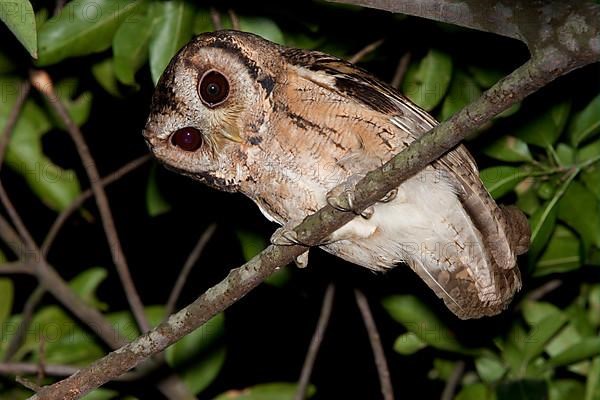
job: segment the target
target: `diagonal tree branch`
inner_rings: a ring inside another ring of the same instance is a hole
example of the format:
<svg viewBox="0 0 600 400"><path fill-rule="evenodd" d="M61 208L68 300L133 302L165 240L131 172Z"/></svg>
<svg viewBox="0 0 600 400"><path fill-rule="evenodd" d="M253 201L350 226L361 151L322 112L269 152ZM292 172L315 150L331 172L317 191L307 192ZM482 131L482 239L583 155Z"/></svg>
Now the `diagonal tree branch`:
<svg viewBox="0 0 600 400"><path fill-rule="evenodd" d="M484 93L481 97L417 140L381 167L369 173L355 187L355 208L362 210L374 203L392 189L458 144L463 138L496 115L557 78L575 69L600 60L600 19L586 20L591 26L579 36L572 32L578 47L577 52L565 46L550 45L536 48L533 58ZM208 290L192 303L149 332L142 335L134 341L102 358L68 378L53 385L42 388L32 399L76 399L105 383L116 378L189 333L237 301L260 283L280 266L288 263L306 251L306 247L294 245L286 247L270 246L241 267L232 270L225 279ZM316 213L307 217L295 230L301 243L316 245L328 235L351 220L356 215L338 211L330 206L325 206ZM590 6L593 12L597 12L598 7Z"/></svg>

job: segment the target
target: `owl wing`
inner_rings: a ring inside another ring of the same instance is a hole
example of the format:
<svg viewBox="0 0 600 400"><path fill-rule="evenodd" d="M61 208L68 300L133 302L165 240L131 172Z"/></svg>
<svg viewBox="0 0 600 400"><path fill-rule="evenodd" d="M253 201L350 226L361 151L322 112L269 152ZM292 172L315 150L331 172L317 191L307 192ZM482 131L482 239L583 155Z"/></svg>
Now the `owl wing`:
<svg viewBox="0 0 600 400"><path fill-rule="evenodd" d="M467 265L450 272L429 270L416 259L408 263L456 315L462 318L474 318L486 315L494 315L501 311L521 285L520 275L516 263L516 255L526 251L529 240L529 230L525 216L518 209L498 207L482 184L477 167L472 157L462 144L431 164L434 169L443 171L453 177L459 199L474 225L478 229L493 260L492 271L486 271L494 282L496 299L481 301L481 289L476 283L478 272ZM329 92L338 94L343 98L352 100L379 117L383 117L396 128L394 137L388 138L392 146L380 145L379 154L386 153L385 161L438 124L436 120L390 86L376 79L361 69L349 63L326 54L286 48L284 55L299 75ZM368 160L369 168L374 168L373 163Z"/></svg>

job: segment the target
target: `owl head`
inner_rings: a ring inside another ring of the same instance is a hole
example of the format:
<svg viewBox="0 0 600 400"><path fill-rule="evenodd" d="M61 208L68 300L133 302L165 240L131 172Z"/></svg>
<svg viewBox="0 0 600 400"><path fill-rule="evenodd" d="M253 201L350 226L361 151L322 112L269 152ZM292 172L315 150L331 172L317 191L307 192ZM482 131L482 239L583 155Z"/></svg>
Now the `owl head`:
<svg viewBox="0 0 600 400"><path fill-rule="evenodd" d="M240 166L250 147L260 141L260 130L268 111L269 99L277 80L279 46L254 35L232 31L219 31L198 36L180 50L170 63L159 80L152 100L151 111L144 129L144 137L156 158L170 168L223 190L235 191L239 180L244 178Z"/></svg>

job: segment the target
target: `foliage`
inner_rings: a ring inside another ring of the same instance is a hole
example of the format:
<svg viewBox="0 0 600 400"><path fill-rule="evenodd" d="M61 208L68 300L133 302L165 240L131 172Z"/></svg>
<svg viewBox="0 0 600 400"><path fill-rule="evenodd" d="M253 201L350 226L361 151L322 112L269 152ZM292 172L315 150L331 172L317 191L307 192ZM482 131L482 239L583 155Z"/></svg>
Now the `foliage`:
<svg viewBox="0 0 600 400"><path fill-rule="evenodd" d="M480 177L498 202L515 203L528 215L532 231L530 252L521 260L521 270L526 279L525 292L504 317L507 325L494 336L472 346L442 311L434 309L419 297L398 292L383 299L383 308L399 326L393 349L407 363L419 356L430 361L432 381L447 381L459 361L467 364L455 399L571 399L600 400L600 150L600 92L595 88L583 97L562 88L560 95L546 98L543 93L505 111L467 143L483 166ZM57 83L58 93L76 124L85 128L93 113L103 113L93 105L98 96L125 98L155 83L173 55L194 35L214 29L209 8L201 2L177 0L72 0L58 13L45 2L1 1L0 18L14 36L0 43L0 129L5 126L31 61L22 55L23 49L34 59L33 66L67 71ZM50 210L63 211L81 192L80 178L67 162L47 156L43 145L51 133L65 128L48 103L35 94L27 99L15 127L6 155L6 164ZM482 64L431 44L418 50L405 73L402 89L409 98L444 121L511 71ZM57 305L45 302L33 315L31 332L44 332L46 344L42 347L38 336L29 334L11 360L76 365L86 365L107 351L91 331ZM166 360L195 394L202 393L217 377L225 364L224 317L220 315L166 351ZM289 28L284 19L244 11L239 14L239 27L279 43L326 51L346 58L359 49L350 41L331 37L319 24L300 21ZM124 337L132 338L139 334L130 313L115 310L110 297L96 293L109 272L99 267L84 270L71 280L71 288L89 305L103 312ZM234 391L235 383L216 399L292 399L295 384L246 382L250 388ZM16 292L12 278L0 278L0 327L16 326L23 317L12 307ZM173 209L159 186L154 167L148 177L145 193L148 218L157 218ZM551 281L576 281L577 292L560 303L529 296L534 288ZM262 233L235 227L244 258L250 259L267 244ZM268 280L274 287L288 287L295 278L288 266ZM89 395L88 399L107 399L130 394L122 385L115 390L101 389ZM14 385L1 382L0 397L24 398L28 393ZM384 46L362 60L365 68L374 67L389 49ZM148 306L146 312L154 325L164 317L164 306ZM359 8L318 5L347 15L361 13ZM0 357L6 352L10 336L2 333ZM232 18L221 12L223 27L233 27ZM410 19L397 18L389 22L400 26L415 22ZM85 65L94 81L77 72L78 65ZM448 35L462 35L449 29ZM398 386L410 386L408 379ZM385 40L398 40L392 35Z"/></svg>

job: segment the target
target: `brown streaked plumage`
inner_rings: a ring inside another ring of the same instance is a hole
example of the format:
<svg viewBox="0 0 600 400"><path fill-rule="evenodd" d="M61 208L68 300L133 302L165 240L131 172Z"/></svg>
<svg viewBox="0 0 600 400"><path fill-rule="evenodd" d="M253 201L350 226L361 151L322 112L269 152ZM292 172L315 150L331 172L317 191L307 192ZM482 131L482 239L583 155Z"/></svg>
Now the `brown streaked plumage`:
<svg viewBox="0 0 600 400"><path fill-rule="evenodd" d="M157 86L144 135L156 157L168 167L222 190L243 193L254 201L267 218L285 227L293 226L326 204L329 192L338 192L368 171L380 166L438 123L432 117L389 86L351 64L326 54L282 47L250 34L232 31L220 31L199 36L181 50L166 69ZM526 218L516 208L499 208L481 183L476 165L462 144L403 183L394 194L374 205L370 213L356 216L351 222L334 233L321 248L344 259L374 270L384 270L405 262L424 280L458 317L471 318L497 314L505 308L521 284L515 256L527 250L529 234ZM214 75L220 77L212 87L204 77ZM289 237L284 230L277 239Z"/></svg>

